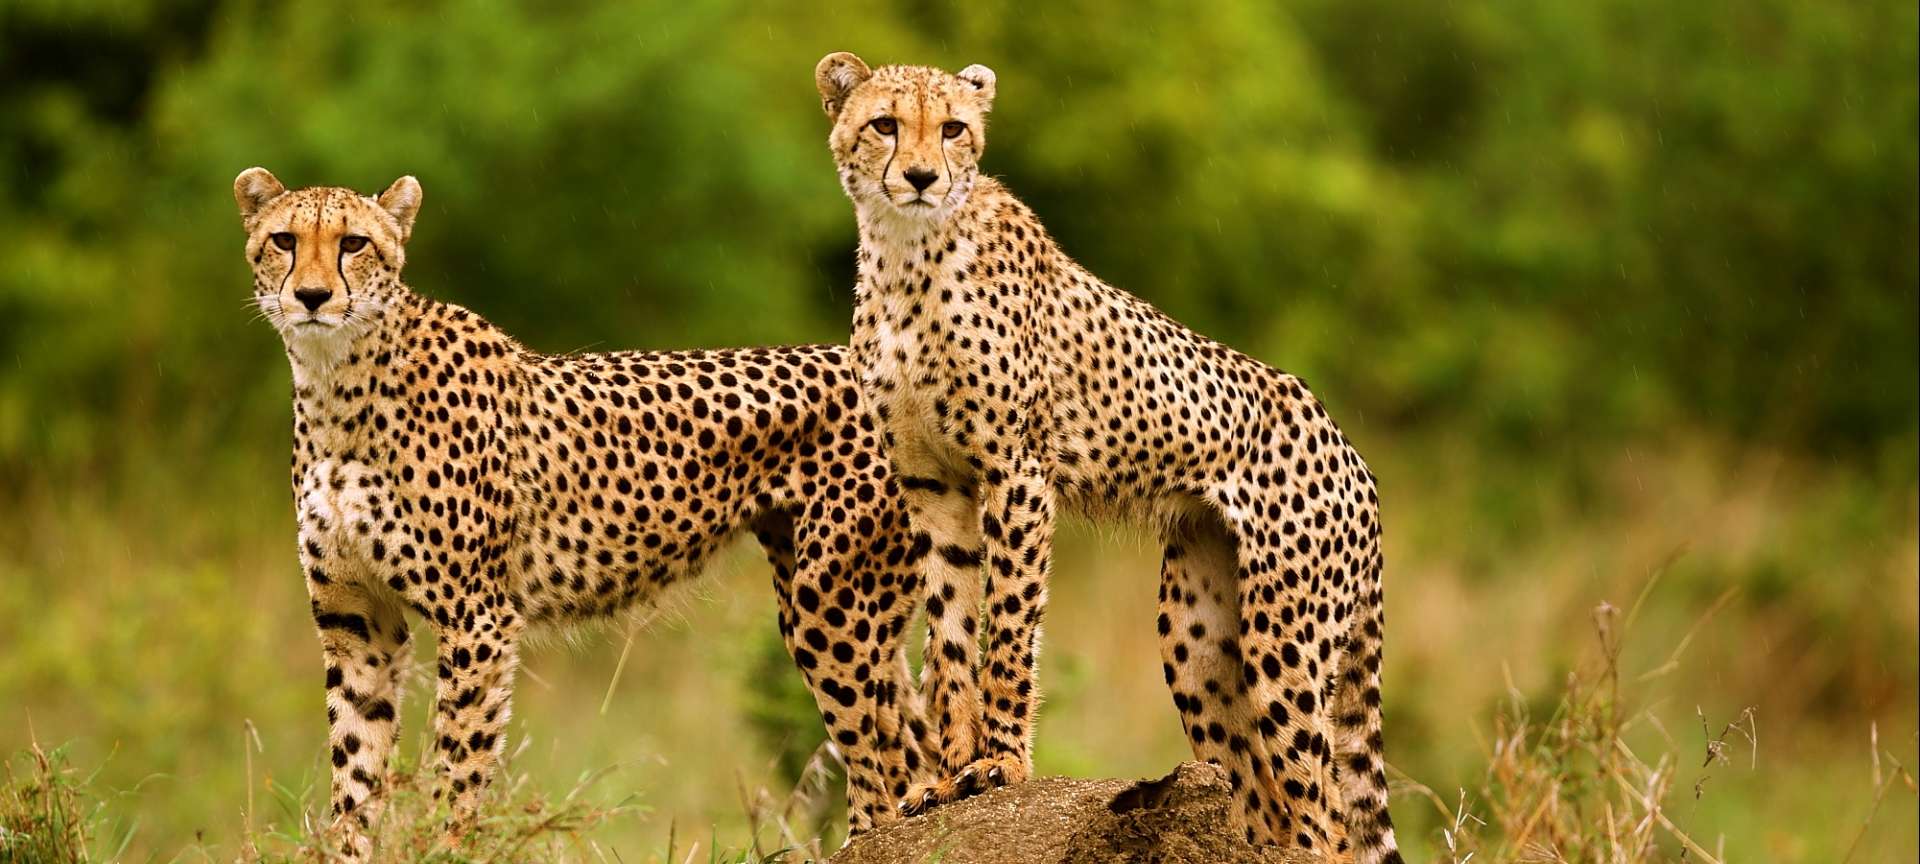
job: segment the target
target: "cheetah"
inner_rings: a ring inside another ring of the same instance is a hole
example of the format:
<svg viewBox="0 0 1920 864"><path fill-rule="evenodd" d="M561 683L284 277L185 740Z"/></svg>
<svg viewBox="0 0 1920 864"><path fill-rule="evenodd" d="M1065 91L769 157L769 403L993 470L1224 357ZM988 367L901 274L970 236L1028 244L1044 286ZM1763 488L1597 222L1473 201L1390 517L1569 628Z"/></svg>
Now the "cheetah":
<svg viewBox="0 0 1920 864"><path fill-rule="evenodd" d="M847 766L850 832L890 821L922 761L913 737L915 693L901 690L906 653L896 649L919 597L920 556L846 348L829 346L555 355L532 352L471 311L412 292L401 280L405 249L424 193L414 177L402 177L375 198L325 186L289 191L268 171L253 167L234 181L254 282L253 301L284 342L292 373L293 437L291 473L301 562L323 651L331 765L332 832L363 856L394 740L409 636L407 609L430 622L437 640L437 686L433 721L438 797L450 803L449 840L458 840L503 749L519 639L530 625L588 620L653 602L668 588L699 573L712 554L738 533L753 532L772 564L780 631Z"/></svg>
<svg viewBox="0 0 1920 864"><path fill-rule="evenodd" d="M851 53L834 53L814 70L841 184L854 205L860 238L851 345L914 526L934 552L925 571L929 639L920 685L935 736L938 779L900 804L908 813L1027 777L1038 692L1034 676L1057 511L1146 524L1164 537L1157 623L1165 676L1195 756L1228 769L1248 839L1368 862L1399 861L1387 808L1380 712L1382 614L1380 529L1374 476L1303 382L1189 330L1147 303L1098 279L1062 252L1029 208L978 168L997 76L979 64L954 73L919 66L870 67Z"/></svg>

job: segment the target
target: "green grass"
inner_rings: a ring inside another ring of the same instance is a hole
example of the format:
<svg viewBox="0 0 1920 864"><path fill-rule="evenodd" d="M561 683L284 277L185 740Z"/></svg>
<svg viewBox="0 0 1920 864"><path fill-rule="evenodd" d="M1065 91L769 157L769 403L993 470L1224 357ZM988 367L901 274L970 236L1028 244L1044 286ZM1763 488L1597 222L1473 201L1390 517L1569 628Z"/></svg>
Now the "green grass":
<svg viewBox="0 0 1920 864"><path fill-rule="evenodd" d="M131 833L120 832L121 843L117 848L110 844L105 802L94 787L94 775L81 776L70 764L65 748L45 750L37 742L10 757L4 767L4 785L0 785L0 863L69 864L114 859Z"/></svg>
<svg viewBox="0 0 1920 864"><path fill-rule="evenodd" d="M398 765L391 775L385 813L372 834L371 860L425 864L475 864L511 861L622 861L593 837L604 827L641 809L629 802L604 800L603 772L580 778L565 794L550 797L513 770L509 759L483 803L480 817L455 840L445 830L447 810L433 800L431 775L419 766ZM0 862L12 864L78 864L121 860L135 832L112 824L108 798L93 775L79 776L64 747L47 750L35 742L12 758L0 799ZM237 862L271 864L344 860L339 846L317 821L326 797L323 791L275 785L263 801L248 798L242 809ZM756 840L749 848L727 848L715 840L684 845L671 836L658 860L686 864L771 864L794 859L810 850L797 844L762 852ZM198 844L180 851L175 860L217 859L214 850ZM256 803L285 817L255 829Z"/></svg>
<svg viewBox="0 0 1920 864"><path fill-rule="evenodd" d="M1673 649L1672 661L1635 680L1624 674L1622 659L1631 630L1655 584L1651 582L1627 612L1605 602L1591 611L1598 650L1569 674L1557 701L1543 717L1516 688L1493 718L1491 750L1476 789L1449 800L1415 779L1400 776L1393 786L1402 811L1428 803L1442 821L1433 858L1449 862L1553 861L1640 864L1730 861L1724 836L1709 839L1680 826L1701 799L1722 794L1712 777L1723 770L1757 769L1763 748L1752 708L1717 726L1699 713L1699 735L1683 743L1639 702L1638 685L1676 671L1694 632ZM446 811L432 800L430 776L418 766L396 766L384 815L374 833L375 860L453 864L496 861L604 861L625 859L595 838L607 825L641 810L629 801L603 801L605 771L579 778L565 794L551 798L513 769L516 753L487 793L480 819L455 842L445 836ZM109 827L110 811L93 777L78 777L63 748L47 752L36 742L13 758L0 802L0 862L78 862L118 860L133 831ZM241 811L240 862L328 861L339 857L314 816L325 792L273 785L270 803L286 818L257 831L251 793ZM761 864L822 858L821 841L797 839L783 815L794 803L768 808L770 793L743 798L752 838L744 848L726 848L710 830L704 847L670 834L658 861ZM1872 799L1838 861L1881 860L1860 855L1870 835L1896 833L1917 785L1903 763L1874 740ZM769 850L761 845L762 823L770 815L786 844ZM1897 790L1907 800L1883 810L1888 794ZM180 858L211 856L201 847L181 853Z"/></svg>
<svg viewBox="0 0 1920 864"><path fill-rule="evenodd" d="M595 830L635 809L625 801L603 802L598 773L581 778L561 796L551 798L508 767L489 790L475 824L456 841L449 841L445 828L448 812L433 800L431 774L418 768L402 769L391 775L388 809L372 834L374 860L410 861L461 864L466 862L600 860L605 857L590 836ZM323 831L325 790L278 788L274 792L274 802L287 819L268 823L269 827L255 834L250 825L243 830L242 861L282 862L328 860L339 856L338 846Z"/></svg>

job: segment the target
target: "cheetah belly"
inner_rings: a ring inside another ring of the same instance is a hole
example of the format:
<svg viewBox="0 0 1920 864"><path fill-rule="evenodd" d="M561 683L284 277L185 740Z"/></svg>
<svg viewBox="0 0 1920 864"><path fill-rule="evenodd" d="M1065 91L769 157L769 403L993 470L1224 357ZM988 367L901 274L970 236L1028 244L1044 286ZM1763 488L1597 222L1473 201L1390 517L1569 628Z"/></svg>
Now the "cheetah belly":
<svg viewBox="0 0 1920 864"><path fill-rule="evenodd" d="M595 489L535 514L512 554L513 577L526 613L534 620L589 617L612 614L647 601L688 576L701 572L710 558L745 520L740 513L703 514L697 519L686 511L687 502L636 496L612 496Z"/></svg>
<svg viewBox="0 0 1920 864"><path fill-rule="evenodd" d="M1070 378L1055 376L1052 451L1055 484L1063 508L1088 518L1156 529L1199 513L1199 500L1212 490L1207 481L1218 459L1214 456L1217 443L1202 433L1183 438L1159 417L1122 417L1096 399L1075 389Z"/></svg>

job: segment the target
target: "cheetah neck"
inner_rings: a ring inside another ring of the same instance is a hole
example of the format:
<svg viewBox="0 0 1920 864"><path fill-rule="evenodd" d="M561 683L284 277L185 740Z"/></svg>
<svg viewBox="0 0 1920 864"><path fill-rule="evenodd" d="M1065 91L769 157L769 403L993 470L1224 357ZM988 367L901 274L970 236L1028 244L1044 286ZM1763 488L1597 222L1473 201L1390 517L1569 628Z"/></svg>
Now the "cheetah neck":
<svg viewBox="0 0 1920 864"><path fill-rule="evenodd" d="M364 414L369 397L390 384L387 378L399 373L409 328L419 319L428 301L404 291L398 300L361 319L342 326L337 333L319 334L319 338L286 339L292 382L295 421L296 447L315 455L365 455L369 448Z"/></svg>
<svg viewBox="0 0 1920 864"><path fill-rule="evenodd" d="M901 270L902 265L915 263L923 249L940 246L955 233L952 221L911 218L890 210L876 208L877 212L863 209L859 214L861 242L861 260L863 275L869 274L877 276Z"/></svg>
<svg viewBox="0 0 1920 864"><path fill-rule="evenodd" d="M905 303L919 308L937 301L941 284L959 282L977 250L971 238L991 211L992 202L1005 193L988 177L968 182L968 193L953 205L924 217L907 214L888 204L861 204L855 207L860 237L858 300L877 301L889 306Z"/></svg>

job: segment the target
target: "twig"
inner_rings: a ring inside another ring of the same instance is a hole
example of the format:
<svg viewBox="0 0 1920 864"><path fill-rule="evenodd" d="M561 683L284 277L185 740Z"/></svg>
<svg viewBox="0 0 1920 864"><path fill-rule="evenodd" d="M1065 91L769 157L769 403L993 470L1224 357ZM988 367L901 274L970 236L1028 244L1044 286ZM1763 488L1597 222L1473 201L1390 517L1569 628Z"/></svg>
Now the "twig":
<svg viewBox="0 0 1920 864"><path fill-rule="evenodd" d="M1882 774L1878 744L1877 721L1872 721L1870 725L1870 748L1872 755L1872 785L1877 789L1882 783Z"/></svg>
<svg viewBox="0 0 1920 864"><path fill-rule="evenodd" d="M1750 768L1757 767L1757 729L1755 725L1756 710L1751 706L1742 710L1735 720L1728 723L1717 737L1712 735L1702 708L1696 705L1696 712L1707 740L1707 752L1701 768L1708 767L1717 761L1724 765L1728 762L1725 756L1725 740L1730 733L1737 731L1751 743Z"/></svg>

